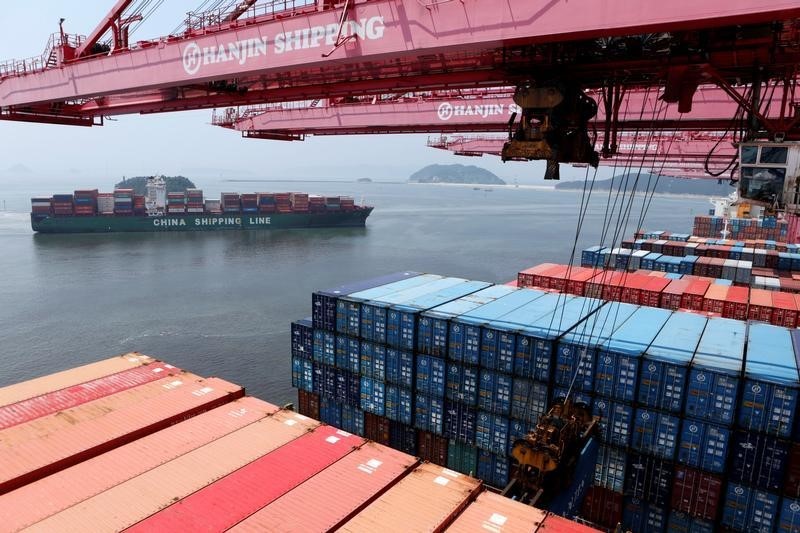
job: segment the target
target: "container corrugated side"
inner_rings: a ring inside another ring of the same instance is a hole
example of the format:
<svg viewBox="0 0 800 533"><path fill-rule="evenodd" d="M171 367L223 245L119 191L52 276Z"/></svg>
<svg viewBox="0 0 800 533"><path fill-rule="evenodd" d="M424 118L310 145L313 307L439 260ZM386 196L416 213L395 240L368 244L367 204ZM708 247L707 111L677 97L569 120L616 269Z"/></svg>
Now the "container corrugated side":
<svg viewBox="0 0 800 533"><path fill-rule="evenodd" d="M0 388L0 405L8 405L35 397L44 394L50 393L89 381L150 363L154 361L151 357L136 353L129 353L115 357L30 380Z"/></svg>
<svg viewBox="0 0 800 533"><path fill-rule="evenodd" d="M246 397L195 416L184 421L9 492L0 497L0 516L4 516L3 527L15 531L31 525L184 454L190 452L241 428L278 411L278 407L251 397Z"/></svg>
<svg viewBox="0 0 800 533"><path fill-rule="evenodd" d="M374 443L367 443L362 446L234 526L229 530L236 532L258 532L273 529L278 525L281 532L294 532L298 533L331 531L356 514L396 482L417 464L417 460L411 456ZM324 502L324 505L314 506L313 512L309 512L309 502Z"/></svg>
<svg viewBox="0 0 800 533"><path fill-rule="evenodd" d="M207 486L220 478L237 470L317 427L319 423L295 413L280 410L273 415L262 419L113 487L36 524L30 531L82 531L102 529L119 530L130 527L167 506Z"/></svg>
<svg viewBox="0 0 800 533"><path fill-rule="evenodd" d="M366 441L361 438L329 426L322 426L293 440L138 523L127 531L135 532L192 530L197 531L202 529L220 531L228 529L339 460Z"/></svg>
<svg viewBox="0 0 800 533"><path fill-rule="evenodd" d="M721 318L710 318L691 363L687 388L685 411L687 415L722 425L731 425L734 421L741 373L743 368L746 337L746 325L739 321Z"/></svg>
<svg viewBox="0 0 800 533"><path fill-rule="evenodd" d="M205 380L184 383L175 386L161 395L139 402L134 402L127 408L110 413L105 416L63 429L52 435L45 441L41 439L26 442L16 447L4 451L4 466L0 480L0 492L6 492L152 433L165 428L175 423L243 396L243 388L219 379L212 378Z"/></svg>
<svg viewBox="0 0 800 533"><path fill-rule="evenodd" d="M779 496L768 492L754 489L745 485L739 485L731 482L727 485L721 523L735 531L769 532L774 531L778 521L779 509Z"/></svg>
<svg viewBox="0 0 800 533"><path fill-rule="evenodd" d="M506 533L529 533L542 524L547 516L547 512L490 492L482 492L458 517L447 529L448 532L459 533L472 533L483 530Z"/></svg>
<svg viewBox="0 0 800 533"><path fill-rule="evenodd" d="M782 437L792 436L794 421L800 390L800 373L790 330L780 327L763 324L751 324L748 333L747 359L745 365L745 377L738 417L738 426L753 431L761 431Z"/></svg>
<svg viewBox="0 0 800 533"><path fill-rule="evenodd" d="M0 407L0 430L57 412L66 410L79 405L142 385L165 377L181 371L170 364L155 362L150 364L141 366L99 378L60 390L38 396L9 405Z"/></svg>
<svg viewBox="0 0 800 533"><path fill-rule="evenodd" d="M447 527L481 488L479 481L444 468L429 464L422 464L350 520L342 525L339 531L348 532L379 531L387 533L392 532L404 533L416 530L436 530ZM387 517L399 517L395 520L387 521Z"/></svg>

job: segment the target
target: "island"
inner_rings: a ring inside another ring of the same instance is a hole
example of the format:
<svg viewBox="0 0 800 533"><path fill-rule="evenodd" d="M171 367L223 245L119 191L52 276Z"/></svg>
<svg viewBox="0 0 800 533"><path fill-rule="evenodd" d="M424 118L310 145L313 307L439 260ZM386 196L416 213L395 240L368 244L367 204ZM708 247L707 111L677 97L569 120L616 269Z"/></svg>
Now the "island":
<svg viewBox="0 0 800 533"><path fill-rule="evenodd" d="M184 192L188 189L192 188L196 188L195 184L187 178L182 176L161 176L165 180L167 192ZM115 188L133 188L135 195L146 195L146 186L147 176L138 176L124 179L115 185Z"/></svg>
<svg viewBox="0 0 800 533"><path fill-rule="evenodd" d="M356 181L359 183L372 183L373 180L370 178L366 177L364 178L358 178Z"/></svg>
<svg viewBox="0 0 800 533"><path fill-rule="evenodd" d="M713 178L682 178L661 176L656 183L656 176L642 171L637 180L636 172L628 174L628 180L624 181L625 174L621 174L605 180L596 180L593 189L606 191L610 189L619 190L621 182L625 185L625 190L630 191L636 182L636 192L652 192L654 185L656 194L671 194L709 196L725 196L731 193L735 188L728 183L727 175L720 181ZM554 187L558 190L584 190L584 180L558 182Z"/></svg>
<svg viewBox="0 0 800 533"><path fill-rule="evenodd" d="M408 181L414 183L444 183L467 184L494 185L505 185L505 182L493 173L485 169L472 165L453 164L447 165L433 164L425 167L411 175Z"/></svg>

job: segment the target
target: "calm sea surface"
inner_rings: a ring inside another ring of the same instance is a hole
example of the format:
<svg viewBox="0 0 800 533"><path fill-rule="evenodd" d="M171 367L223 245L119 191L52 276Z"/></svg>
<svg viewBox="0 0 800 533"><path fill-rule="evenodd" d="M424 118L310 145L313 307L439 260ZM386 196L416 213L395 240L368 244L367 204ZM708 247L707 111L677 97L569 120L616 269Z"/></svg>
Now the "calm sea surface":
<svg viewBox="0 0 800 533"><path fill-rule="evenodd" d="M0 386L129 351L142 351L204 376L218 376L245 386L251 394L279 404L296 399L290 384L289 329L291 320L310 315L311 291L401 270L413 270L498 282L513 280L518 270L544 261L568 261L575 233L581 193L528 189L474 190L470 187L368 183L262 183L196 182L212 198L224 190L303 190L315 193L352 195L377 207L363 229L91 235L34 235L27 214L30 196L63 192L91 183L0 182L0 184L0 301ZM706 212L710 204L703 198L655 197L644 227L690 233L692 216ZM577 263L580 249L599 242L607 193L595 193L579 241ZM633 230L632 222L624 233L629 237Z"/></svg>

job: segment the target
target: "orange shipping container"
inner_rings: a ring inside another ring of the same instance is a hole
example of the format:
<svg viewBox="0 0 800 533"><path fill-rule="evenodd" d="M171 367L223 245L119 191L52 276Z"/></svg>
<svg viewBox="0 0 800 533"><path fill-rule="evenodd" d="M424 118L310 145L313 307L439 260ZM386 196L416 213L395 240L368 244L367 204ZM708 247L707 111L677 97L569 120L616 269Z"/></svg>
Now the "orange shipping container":
<svg viewBox="0 0 800 533"><path fill-rule="evenodd" d="M12 447L5 447L1 452L3 459L0 469L0 493L4 493L142 437L185 419L243 396L243 388L220 379L212 378L207 380L182 382L173 378L173 385L165 393L139 401L135 399L126 407L63 429L51 434L46 438L36 438L22 442ZM134 394L145 386L120 394ZM24 426L10 428L2 433L18 429ZM34 422L50 419L52 416Z"/></svg>
<svg viewBox="0 0 800 533"><path fill-rule="evenodd" d="M236 525L229 531L240 532L259 532L275 529L278 524L281 533L309 533L331 531L338 527L398 480L417 464L416 458L384 446L369 442ZM325 502L312 512L308 512L310 502Z"/></svg>
<svg viewBox="0 0 800 533"><path fill-rule="evenodd" d="M565 289L567 293L583 296L586 290L587 282L599 272L599 269L595 268L581 267L576 267L570 272Z"/></svg>
<svg viewBox="0 0 800 533"><path fill-rule="evenodd" d="M353 518L344 524L339 531L358 533L364 532L401 533L412 531L439 531L448 526L481 488L480 481L457 473L448 469L425 463L410 473L399 482Z"/></svg>
<svg viewBox="0 0 800 533"><path fill-rule="evenodd" d="M245 397L189 419L19 488L0 497L0 516L4 517L3 527L13 531L29 526L113 487L207 444L278 411L278 407L251 397Z"/></svg>
<svg viewBox="0 0 800 533"><path fill-rule="evenodd" d="M681 307L681 299L685 291L692 282L692 280L681 278L683 279L672 280L666 288L662 292L661 303L660 307L671 310L675 310Z"/></svg>
<svg viewBox="0 0 800 533"><path fill-rule="evenodd" d="M642 290L648 283L651 277L637 274L628 274L624 281L620 297L620 301L627 303L638 305L640 300Z"/></svg>
<svg viewBox="0 0 800 533"><path fill-rule="evenodd" d="M798 312L794 297L790 294L781 292L772 292L773 310L771 323L775 325L793 328L797 327Z"/></svg>
<svg viewBox="0 0 800 533"><path fill-rule="evenodd" d="M682 308L701 311L703 307L705 293L711 283L706 279L699 279L692 282L684 294L681 304Z"/></svg>
<svg viewBox="0 0 800 533"><path fill-rule="evenodd" d="M711 284L707 290L704 297L703 306L704 311L722 314L727 297L729 286L716 284Z"/></svg>
<svg viewBox="0 0 800 533"><path fill-rule="evenodd" d="M518 272L517 280L518 286L523 287L532 287L536 281L536 276L559 265L552 263L543 263Z"/></svg>
<svg viewBox="0 0 800 533"><path fill-rule="evenodd" d="M490 531L506 533L529 533L536 530L544 522L547 512L490 492L483 492L478 497L447 529L448 533L472 533L482 531Z"/></svg>
<svg viewBox="0 0 800 533"><path fill-rule="evenodd" d="M558 291L563 292L566 286L566 277L568 272L575 268L580 268L578 267L571 267L568 265L557 265L556 267L541 274L541 282L540 286Z"/></svg>
<svg viewBox="0 0 800 533"><path fill-rule="evenodd" d="M0 388L0 406L12 404L44 394L53 392L122 371L137 367L154 361L154 359L138 353L129 353L97 362Z"/></svg>
<svg viewBox="0 0 800 533"><path fill-rule="evenodd" d="M751 290L747 287L731 286L728 291L726 301L723 308L723 317L741 320L747 320L747 308Z"/></svg>
<svg viewBox="0 0 800 533"><path fill-rule="evenodd" d="M664 289L673 281L668 278L658 278L652 278L642 289L640 293L640 299L639 304L654 307L659 307L661 302L661 296Z"/></svg>
<svg viewBox="0 0 800 533"><path fill-rule="evenodd" d="M62 533L124 529L152 515L161 509L195 492L308 432L320 424L302 415L287 411L281 411L258 421L105 491L35 525L30 531L58 531Z"/></svg>
<svg viewBox="0 0 800 533"><path fill-rule="evenodd" d="M769 323L772 318L772 292L766 290L753 288L750 292L750 304L748 314L748 319L761 321Z"/></svg>

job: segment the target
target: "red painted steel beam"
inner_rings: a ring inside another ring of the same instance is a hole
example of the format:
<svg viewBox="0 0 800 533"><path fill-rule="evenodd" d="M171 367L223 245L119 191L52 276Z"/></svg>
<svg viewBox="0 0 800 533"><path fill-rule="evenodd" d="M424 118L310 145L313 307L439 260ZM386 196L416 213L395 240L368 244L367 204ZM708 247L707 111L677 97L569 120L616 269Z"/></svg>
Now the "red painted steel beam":
<svg viewBox="0 0 800 533"><path fill-rule="evenodd" d="M333 9L248 25L244 18L236 28L188 38L166 38L150 42L145 46L104 57L88 58L27 75L7 77L0 81L0 106L15 106L183 86L212 81L252 77L268 77L273 80L291 80L298 70L319 69L324 77L326 69L362 69L367 65L390 65L394 61L446 54L479 55L483 53L500 53L509 46L667 31L684 31L744 24L754 24L800 17L800 4L795 0L681 0L643 3L639 0L580 0L543 2L527 0L508 0L502 3L473 0L426 5L416 0L376 0L355 2L348 20L363 22L359 29L365 38L353 39L324 60L322 53L331 50L328 44L338 27L340 10ZM745 54L730 61L747 61Z"/></svg>
<svg viewBox="0 0 800 533"><path fill-rule="evenodd" d="M103 19L101 23L93 30L82 44L75 50L75 57L81 57L86 55L87 50L90 50L99 40L116 22L121 16L124 11L134 0L118 0L117 2Z"/></svg>

